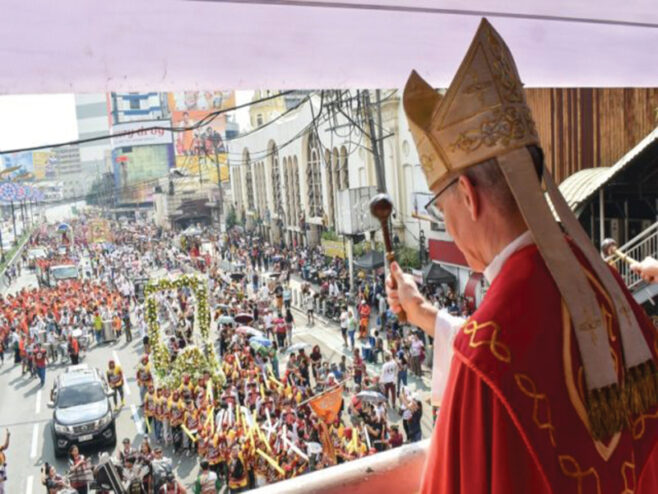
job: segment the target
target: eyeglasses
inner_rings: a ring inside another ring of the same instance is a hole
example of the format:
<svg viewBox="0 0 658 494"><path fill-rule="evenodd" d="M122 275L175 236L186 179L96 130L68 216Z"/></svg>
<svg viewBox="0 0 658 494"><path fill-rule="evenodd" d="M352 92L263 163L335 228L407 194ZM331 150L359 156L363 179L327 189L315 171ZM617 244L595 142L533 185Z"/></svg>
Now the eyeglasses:
<svg viewBox="0 0 658 494"><path fill-rule="evenodd" d="M430 200L424 207L432 219L433 219L440 223L445 223L445 218L443 212L437 205L437 201L440 195L442 194L456 183L460 179L457 177L451 181L436 194Z"/></svg>

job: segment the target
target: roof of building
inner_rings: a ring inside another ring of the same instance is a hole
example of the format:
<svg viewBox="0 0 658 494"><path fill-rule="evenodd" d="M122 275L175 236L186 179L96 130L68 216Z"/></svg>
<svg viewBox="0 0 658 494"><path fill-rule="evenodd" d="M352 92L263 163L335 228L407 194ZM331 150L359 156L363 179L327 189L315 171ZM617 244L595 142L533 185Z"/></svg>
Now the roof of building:
<svg viewBox="0 0 658 494"><path fill-rule="evenodd" d="M655 143L658 143L658 127L648 134L648 135L611 167L600 167L584 169L577 172L570 176L561 183L559 188L572 210L578 215L582 209L597 192L598 194L599 189L609 183L624 170L631 166L640 153Z"/></svg>

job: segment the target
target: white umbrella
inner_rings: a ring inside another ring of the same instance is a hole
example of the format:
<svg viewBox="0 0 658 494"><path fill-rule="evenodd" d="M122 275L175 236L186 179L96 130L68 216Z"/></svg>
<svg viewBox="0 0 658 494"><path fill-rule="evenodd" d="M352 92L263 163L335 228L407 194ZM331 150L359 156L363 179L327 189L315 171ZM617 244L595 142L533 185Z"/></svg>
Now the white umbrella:
<svg viewBox="0 0 658 494"><path fill-rule="evenodd" d="M371 391L365 390L367 391L362 391L357 394L357 398L359 398L363 401L368 402L381 402L386 401L386 397L382 393L375 391Z"/></svg>
<svg viewBox="0 0 658 494"><path fill-rule="evenodd" d="M307 343L299 342L301 343L296 343L292 345L285 349L284 353L289 354L287 353L292 353L299 350L304 349L311 347L311 344Z"/></svg>

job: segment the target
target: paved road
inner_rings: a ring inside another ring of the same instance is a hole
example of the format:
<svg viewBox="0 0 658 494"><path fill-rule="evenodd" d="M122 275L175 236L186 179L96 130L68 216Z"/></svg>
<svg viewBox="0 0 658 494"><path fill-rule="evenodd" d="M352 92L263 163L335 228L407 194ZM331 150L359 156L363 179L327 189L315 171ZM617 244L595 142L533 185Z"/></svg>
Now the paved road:
<svg viewBox="0 0 658 494"><path fill-rule="evenodd" d="M55 460L51 432L52 410L48 407L49 393L56 376L65 370L63 365L48 366L45 386L40 388L38 379L21 375L20 367L14 365L10 354L6 354L5 363L0 369L0 388L2 395L0 402L0 440L4 440L4 429L9 428L12 434L8 457L8 479L6 492L13 494L30 494L44 492L40 482L40 469L45 462L55 465L59 472L66 472L68 468L66 461ZM146 432L139 407L139 394L135 379L135 371L141 351L141 344L136 337L131 345L122 341L94 347L86 354L83 363L104 370L110 357L120 362L127 379L126 396L126 406L122 408L117 419L117 434L119 442L126 436L138 445ZM293 336L294 341L320 345L323 355L331 361L339 362L341 356L349 354L342 341L338 325L320 320L312 327L306 327L306 316L295 310L297 326ZM173 458L176 472L186 486L192 486L198 472L197 459L180 456ZM25 271L7 291L14 292L24 287L36 287L36 276ZM428 375L422 380L410 376L410 386L418 391L424 399L429 394ZM431 430L431 409L424 400L423 436L428 438ZM390 420L397 422L400 417L392 410L389 416ZM378 372L380 366L368 364L369 372ZM92 456L101 450L97 449L85 453ZM286 359L282 358L281 366L285 365ZM166 448L165 455L172 456Z"/></svg>

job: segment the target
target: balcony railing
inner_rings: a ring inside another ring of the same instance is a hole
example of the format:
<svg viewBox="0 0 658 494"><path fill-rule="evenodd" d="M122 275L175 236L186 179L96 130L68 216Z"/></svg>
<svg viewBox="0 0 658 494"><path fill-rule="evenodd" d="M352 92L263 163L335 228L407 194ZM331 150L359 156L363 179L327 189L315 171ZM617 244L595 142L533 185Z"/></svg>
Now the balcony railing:
<svg viewBox="0 0 658 494"><path fill-rule="evenodd" d="M641 262L646 257L650 256L655 257L658 255L658 221L617 249L629 257ZM605 260L615 262L615 266L624 280L628 288L632 291L637 287L639 288L642 283L641 277L632 271L629 264L625 262L618 256L614 254Z"/></svg>
<svg viewBox="0 0 658 494"><path fill-rule="evenodd" d="M415 493L419 490L421 476L429 445L429 439L421 442L407 445L370 456L266 486L251 492L263 494L377 494L394 493L398 494Z"/></svg>

